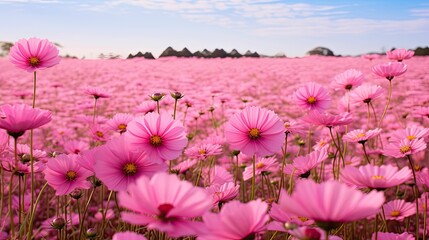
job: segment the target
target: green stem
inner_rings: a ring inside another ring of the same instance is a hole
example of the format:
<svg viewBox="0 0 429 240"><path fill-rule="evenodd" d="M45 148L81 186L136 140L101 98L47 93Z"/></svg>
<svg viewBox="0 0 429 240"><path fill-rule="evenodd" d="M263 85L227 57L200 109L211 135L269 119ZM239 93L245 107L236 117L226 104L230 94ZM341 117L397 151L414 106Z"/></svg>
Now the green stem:
<svg viewBox="0 0 429 240"><path fill-rule="evenodd" d="M93 187L91 191L90 195L86 204L84 210L82 217L82 220L79 225L80 225L79 228L80 230L79 235L79 239L82 239L83 229L85 217L88 210L89 205L93 196L95 191L95 187Z"/></svg>
<svg viewBox="0 0 429 240"><path fill-rule="evenodd" d="M9 188L9 207L10 223L10 227L12 231L11 239L14 239L15 235L14 219L13 218L14 214L13 213L12 196L13 188L13 179L14 173L12 172L10 177Z"/></svg>
<svg viewBox="0 0 429 240"><path fill-rule="evenodd" d="M413 190L415 200L416 208L415 220L416 222L415 229L416 227L416 240L419 240L419 220L418 201L418 197L419 191L417 185L416 177L414 165L410 156L411 155L407 155L407 158L409 162L410 166L411 170L412 169L414 184L414 192Z"/></svg>
<svg viewBox="0 0 429 240"><path fill-rule="evenodd" d="M94 98L94 104L93 115L93 119L92 124L94 125L95 124L96 114L97 100L97 98Z"/></svg>
<svg viewBox="0 0 429 240"><path fill-rule="evenodd" d="M255 190L256 174L256 167L255 160L256 162L256 157L257 156L253 155L252 160L252 168L253 166L252 173L251 190L251 195L250 199L253 200L255 199Z"/></svg>
<svg viewBox="0 0 429 240"><path fill-rule="evenodd" d="M345 162L344 157L339 146L338 144L337 146L337 143L333 135L332 131L332 127L328 127L330 134L332 140L335 146L339 153L342 160L343 166L344 168L345 166Z"/></svg>
<svg viewBox="0 0 429 240"><path fill-rule="evenodd" d="M276 201L277 202L279 201L279 197L280 197L281 190L284 186L284 170L286 163L287 148L288 132L286 132L285 137L285 143L283 151L283 156L282 160L281 173L280 181L278 193Z"/></svg>
<svg viewBox="0 0 429 240"><path fill-rule="evenodd" d="M385 116L391 100L392 90L392 82L393 81L389 80L389 84L388 95L387 103L385 107L379 122L378 127L381 127L382 125L383 120Z"/></svg>
<svg viewBox="0 0 429 240"><path fill-rule="evenodd" d="M179 100L175 99L174 106L173 119L176 119L176 116L177 102Z"/></svg>
<svg viewBox="0 0 429 240"><path fill-rule="evenodd" d="M372 164L371 163L366 151L365 143L362 143L364 154L365 157L368 163L368 164Z"/></svg>

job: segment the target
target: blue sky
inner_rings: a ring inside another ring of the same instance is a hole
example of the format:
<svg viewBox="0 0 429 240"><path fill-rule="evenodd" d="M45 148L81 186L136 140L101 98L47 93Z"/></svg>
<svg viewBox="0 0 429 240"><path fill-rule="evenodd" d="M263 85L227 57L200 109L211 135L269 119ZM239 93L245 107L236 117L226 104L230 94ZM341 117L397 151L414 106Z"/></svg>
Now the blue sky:
<svg viewBox="0 0 429 240"><path fill-rule="evenodd" d="M328 1L302 0L287 1L265 0L98 0L79 1L44 0L0 0L0 41L14 42L21 38L35 37L46 38L62 45L61 54L69 54L81 57L95 58L101 53L115 53L125 57L130 53L150 51L157 57L168 45L179 50L186 47L192 51L206 49L224 48L227 52L235 48L242 53L249 49L264 54L272 55L282 52L289 56L303 56L309 50L318 46L329 47L335 54L352 55L376 51L388 50L393 47L402 48L412 48L429 45L429 2L422 0L365 0L357 1L335 0Z"/></svg>

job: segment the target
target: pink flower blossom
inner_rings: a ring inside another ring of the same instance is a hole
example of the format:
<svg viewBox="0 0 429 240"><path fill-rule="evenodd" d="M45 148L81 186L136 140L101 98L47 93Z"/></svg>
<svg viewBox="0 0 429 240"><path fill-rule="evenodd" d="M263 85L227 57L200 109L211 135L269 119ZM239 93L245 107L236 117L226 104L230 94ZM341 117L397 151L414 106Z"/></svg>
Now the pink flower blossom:
<svg viewBox="0 0 429 240"><path fill-rule="evenodd" d="M328 154L326 148L322 148L322 149L314 151L309 154L305 156L299 156L294 159L292 164L287 164L285 167L284 172L287 174L297 176L304 178L308 177L310 173L310 170L318 166L321 162L325 161L328 157Z"/></svg>
<svg viewBox="0 0 429 240"><path fill-rule="evenodd" d="M313 82L311 82L298 89L295 93L296 102L299 107L308 110L312 110L323 111L327 109L330 105L331 99L327 90L323 86Z"/></svg>
<svg viewBox="0 0 429 240"><path fill-rule="evenodd" d="M415 204L414 203L406 202L402 199L398 199L391 201L383 205L385 214L387 220L397 220L401 221L405 218L415 214L416 212Z"/></svg>
<svg viewBox="0 0 429 240"><path fill-rule="evenodd" d="M201 232L198 236L198 240L217 240L221 239L225 240L248 239L254 239L256 234L260 233L266 229L265 225L269 218L267 213L268 205L259 199L254 201L243 203L236 200L225 204L219 214L207 213L202 217L206 228L200 230Z"/></svg>
<svg viewBox="0 0 429 240"><path fill-rule="evenodd" d="M218 144L211 144L207 143L209 144L203 144L185 149L185 153L188 157L193 158L199 160L204 160L211 156L214 156L222 154L222 146Z"/></svg>
<svg viewBox="0 0 429 240"><path fill-rule="evenodd" d="M267 158L257 158L255 162L255 176L261 175L262 173L266 173L276 171L278 171L279 167L279 164L276 157L271 157ZM248 180L252 178L253 176L253 167L254 166L250 165L246 167L244 172L243 173L243 180Z"/></svg>
<svg viewBox="0 0 429 240"><path fill-rule="evenodd" d="M331 83L331 87L335 89L335 90L339 90L343 89L348 91L361 85L364 79L363 73L355 69L350 69L346 71L335 76L333 81Z"/></svg>
<svg viewBox="0 0 429 240"><path fill-rule="evenodd" d="M406 232L400 234L400 233L377 232L377 233L373 233L372 238L370 239L375 240L375 239L382 240L414 240L415 238L413 235ZM376 234L377 234L377 238L376 239Z"/></svg>
<svg viewBox="0 0 429 240"><path fill-rule="evenodd" d="M411 59L414 55L414 51L410 50L402 49L393 49L395 50L388 51L386 52L387 58L391 60L395 60L399 62L401 62L406 59Z"/></svg>
<svg viewBox="0 0 429 240"><path fill-rule="evenodd" d="M32 38L27 39L21 39L17 42L14 45L10 50L9 57L10 61L17 67L25 70L29 72L33 72L39 69L43 69L51 67L57 65L60 61L59 52L56 46L48 40L44 39Z"/></svg>
<svg viewBox="0 0 429 240"><path fill-rule="evenodd" d="M372 68L373 73L374 73L379 76L387 79L390 81L395 77L399 76L403 74L407 71L407 65L404 64L400 62L390 62L386 63L377 65Z"/></svg>
<svg viewBox="0 0 429 240"><path fill-rule="evenodd" d="M381 129L380 128L376 128L376 129L365 131L361 129L357 129L349 132L345 135L343 136L343 140L347 142L355 142L360 143L362 144L366 142L367 140L379 135L381 131Z"/></svg>
<svg viewBox="0 0 429 240"><path fill-rule="evenodd" d="M400 170L395 166L390 165L374 166L369 164L357 168L350 166L346 166L340 173L340 179L344 182L350 185L355 186L359 188L384 189L400 185L407 181L411 179L412 175L412 171L407 167L405 167Z"/></svg>
<svg viewBox="0 0 429 240"><path fill-rule="evenodd" d="M148 157L154 160L164 160L162 161L172 160L180 156L187 143L187 140L184 129L180 124L167 114L149 113L143 117L139 117L129 123L125 136L131 145L131 149L135 151L142 151L146 153Z"/></svg>
<svg viewBox="0 0 429 240"><path fill-rule="evenodd" d="M418 152L422 151L427 148L427 144L421 139L415 139L410 141L409 139L403 139L402 141L389 143L388 145L384 147L383 152L383 154L387 156L391 156L395 158L399 158L414 154Z"/></svg>
<svg viewBox="0 0 429 240"><path fill-rule="evenodd" d="M134 232L126 231L128 232L118 232L114 234L112 240L146 240L146 239L143 235L139 234L138 234Z"/></svg>
<svg viewBox="0 0 429 240"><path fill-rule="evenodd" d="M193 186L191 183L179 180L176 176L161 172L156 174L150 179L144 176L138 179L135 183L130 185L127 192L119 192L119 201L122 206L133 212L122 212L122 219L127 222L138 225L147 225L147 229L155 229L166 233L172 237L176 237L192 235L196 234L198 228L202 227L202 223L193 221L192 218L198 217L209 211L212 205L211 201L206 201L209 197L204 190Z"/></svg>
<svg viewBox="0 0 429 240"><path fill-rule="evenodd" d="M367 194L362 193L362 192L337 181L329 181L317 184L311 180L301 180L296 183L295 189L291 196L285 195L280 196L286 204L282 208L290 214L309 218L315 220L323 229L325 227L329 229L338 227L340 223L355 221L361 219L371 216L377 213L383 204L385 200L383 192L372 191Z"/></svg>
<svg viewBox="0 0 429 240"><path fill-rule="evenodd" d="M130 147L123 136L110 140L102 149L96 152L96 162L94 168L95 173L97 178L103 182L107 186L109 190L120 191L125 191L130 184L135 182L139 177L144 176L150 177L157 172L166 170L167 166L163 162L148 158L143 152L130 151Z"/></svg>
<svg viewBox="0 0 429 240"><path fill-rule="evenodd" d="M105 90L98 87L92 87L88 86L84 88L84 93L93 97L96 99L103 98L110 98L111 96L112 95Z"/></svg>
<svg viewBox="0 0 429 240"><path fill-rule="evenodd" d="M385 91L381 86L372 84L363 84L350 92L350 103L353 104L363 104L361 103L367 104L371 103L374 99L380 98L385 92Z"/></svg>
<svg viewBox="0 0 429 240"><path fill-rule="evenodd" d="M237 185L233 185L235 184L232 182L228 182L221 185L217 184L211 185L212 186L206 188L206 192L211 196L212 196L213 201L213 205L220 204L220 205L232 200L238 195L239 187L241 186Z"/></svg>
<svg viewBox="0 0 429 240"><path fill-rule="evenodd" d="M429 136L429 128L417 127L407 127L407 128L394 131L389 139L389 141L393 142L397 142L403 140L403 139L407 139L411 141L415 139L423 139L423 140Z"/></svg>
<svg viewBox="0 0 429 240"><path fill-rule="evenodd" d="M127 131L127 124L133 120L133 116L130 114L121 113L117 113L109 120L106 123L108 129L111 130L121 133L121 134Z"/></svg>
<svg viewBox="0 0 429 240"><path fill-rule="evenodd" d="M348 125L349 124L353 122L353 119L351 114L346 112L335 115L327 113L321 113L316 111L312 111L302 118L301 119L306 122L312 124L319 126L323 126L331 128L331 127Z"/></svg>
<svg viewBox="0 0 429 240"><path fill-rule="evenodd" d="M0 111L3 115L0 119L0 128L5 129L10 136L17 138L23 135L25 131L41 127L51 121L51 112L43 110L37 108L33 108L25 104L15 104L13 105L8 104L0 106Z"/></svg>
<svg viewBox="0 0 429 240"><path fill-rule="evenodd" d="M283 144L285 136L284 131L284 124L274 112L263 108L255 107L247 107L239 113L237 113L230 118L225 127L225 136L230 146L231 150L238 150L249 156L255 155L260 156L264 156L271 155L280 150Z"/></svg>
<svg viewBox="0 0 429 240"><path fill-rule="evenodd" d="M45 179L48 183L56 192L57 196L67 195L77 188L83 189L87 189L90 187L90 183L86 179L93 174L91 172L81 167L78 164L76 159L78 155L60 155L55 158L51 158L46 165L46 169L44 171Z"/></svg>

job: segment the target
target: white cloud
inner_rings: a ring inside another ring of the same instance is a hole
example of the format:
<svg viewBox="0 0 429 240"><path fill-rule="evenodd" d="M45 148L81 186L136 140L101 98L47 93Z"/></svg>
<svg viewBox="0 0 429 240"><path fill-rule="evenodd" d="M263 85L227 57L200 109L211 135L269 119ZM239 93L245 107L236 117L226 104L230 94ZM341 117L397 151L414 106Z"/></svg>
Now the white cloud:
<svg viewBox="0 0 429 240"><path fill-rule="evenodd" d="M429 8L424 8L422 9L411 9L410 12L413 16L422 17L429 17Z"/></svg>
<svg viewBox="0 0 429 240"><path fill-rule="evenodd" d="M236 29L259 35L274 35L293 36L308 35L313 36L329 34L353 34L368 33L376 31L391 32L395 31L408 32L426 32L429 19L423 17L429 16L429 9L413 9L409 12L417 18L408 20L385 20L362 18L354 18L350 17L350 12L346 9L360 6L356 5L339 5L335 6L331 5L299 3L292 4L288 4L281 1L269 0L219 0L215 1L209 0L106 0L102 5L94 6L84 6L83 9L91 10L99 10L112 9L117 6L124 5L139 7L143 9L169 12L176 13L180 16L190 21L222 26Z"/></svg>
<svg viewBox="0 0 429 240"><path fill-rule="evenodd" d="M57 0L0 0L0 4L5 4L22 3L45 3L43 4L50 3L59 3L59 1Z"/></svg>

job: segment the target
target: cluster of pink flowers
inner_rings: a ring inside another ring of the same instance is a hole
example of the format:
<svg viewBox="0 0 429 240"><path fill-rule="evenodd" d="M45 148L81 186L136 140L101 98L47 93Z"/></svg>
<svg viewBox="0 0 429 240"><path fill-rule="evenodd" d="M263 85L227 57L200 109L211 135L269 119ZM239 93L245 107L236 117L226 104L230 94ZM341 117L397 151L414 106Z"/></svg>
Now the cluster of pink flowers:
<svg viewBox="0 0 429 240"><path fill-rule="evenodd" d="M316 63L325 69L319 73L292 74L283 68L290 63L298 64L295 59L182 59L89 61L63 58L61 65L58 49L48 40L31 38L19 40L10 51L9 61L0 59L0 78L23 83L16 93L2 91L0 109L0 155L1 170L0 193L0 239L126 239L130 240L187 238L204 240L295 239L304 240L341 239L425 239L429 233L426 222L429 182L427 144L429 140L428 99L416 81L427 81L427 74L420 70L429 63L427 58L416 61L411 50L399 49L387 52L387 57L368 55L358 58L334 58L308 57L299 62L304 70ZM26 95L28 72L33 72L33 98L30 106ZM222 63L225 67L221 72L217 66ZM10 63L25 71L16 71Z"/></svg>

